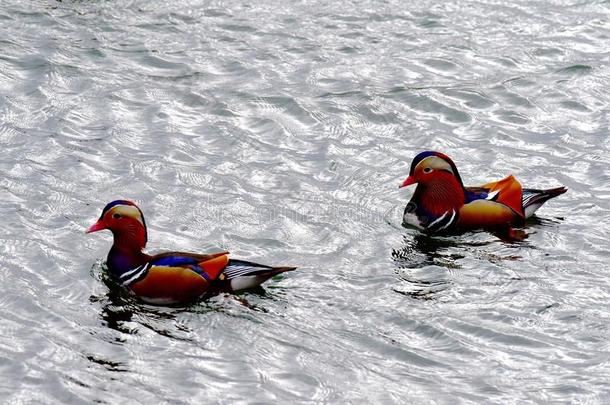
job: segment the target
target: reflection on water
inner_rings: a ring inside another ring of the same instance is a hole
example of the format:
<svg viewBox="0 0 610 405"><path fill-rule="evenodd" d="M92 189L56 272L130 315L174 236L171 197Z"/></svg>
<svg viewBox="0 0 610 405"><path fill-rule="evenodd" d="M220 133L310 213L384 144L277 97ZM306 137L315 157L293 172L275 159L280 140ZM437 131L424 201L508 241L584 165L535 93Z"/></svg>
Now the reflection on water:
<svg viewBox="0 0 610 405"><path fill-rule="evenodd" d="M401 281L400 285L394 288L395 291L414 297L429 299L434 298L434 295L450 287L451 283L451 272L461 268L459 262L464 256L460 251L468 246L474 246L472 244L461 242L458 237L442 237L426 235L414 230L409 234L404 235L402 246L392 249L391 255L397 266L397 273ZM483 241L482 245L487 244Z"/></svg>
<svg viewBox="0 0 610 405"><path fill-rule="evenodd" d="M502 261L519 261L525 259L519 254L495 254L488 248L498 244L516 252L526 249L536 249L535 245L523 239L506 238L506 234L496 232L490 233L483 231L468 232L460 235L442 236L425 234L406 225L410 232L403 235L402 245L392 249L391 256L396 265L396 272L401 282L394 290L400 293L414 297L429 299L434 298L436 294L450 287L453 276L463 268L462 262L469 257L475 257L479 260L499 265ZM534 216L527 221L524 233L533 234L547 226L557 225L559 221Z"/></svg>

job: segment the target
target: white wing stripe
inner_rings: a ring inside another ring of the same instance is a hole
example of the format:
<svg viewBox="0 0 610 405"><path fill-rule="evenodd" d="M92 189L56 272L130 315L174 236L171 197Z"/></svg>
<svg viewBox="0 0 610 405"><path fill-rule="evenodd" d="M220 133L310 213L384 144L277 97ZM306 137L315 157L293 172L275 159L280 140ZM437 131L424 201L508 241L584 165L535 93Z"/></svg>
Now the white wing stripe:
<svg viewBox="0 0 610 405"><path fill-rule="evenodd" d="M147 272L151 266L151 263L146 263L146 264L139 267L134 270L139 270L141 271L135 273L133 276L122 282L122 286L127 286L138 279L141 276ZM129 272L129 273L133 273L133 270Z"/></svg>
<svg viewBox="0 0 610 405"><path fill-rule="evenodd" d="M445 229L452 224L456 216L456 211L454 210L452 210L452 215L448 222L442 227L438 229L439 231Z"/></svg>
<svg viewBox="0 0 610 405"><path fill-rule="evenodd" d="M145 264L140 266L139 266L122 274L120 277L120 279L124 279L130 277L133 273L137 272L147 265Z"/></svg>
<svg viewBox="0 0 610 405"><path fill-rule="evenodd" d="M427 226L427 228L431 228L436 224L441 221L447 216L448 212L447 210L442 216L438 218Z"/></svg>

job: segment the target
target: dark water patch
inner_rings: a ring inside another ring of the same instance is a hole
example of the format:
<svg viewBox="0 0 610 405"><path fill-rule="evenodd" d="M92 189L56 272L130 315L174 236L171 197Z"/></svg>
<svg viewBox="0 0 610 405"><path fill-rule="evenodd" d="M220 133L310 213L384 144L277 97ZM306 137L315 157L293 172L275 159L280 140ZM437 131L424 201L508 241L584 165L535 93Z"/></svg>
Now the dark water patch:
<svg viewBox="0 0 610 405"><path fill-rule="evenodd" d="M425 65L432 69L433 71L447 73L451 73L457 70L458 66L453 62L449 60L441 59L429 59L424 61Z"/></svg>
<svg viewBox="0 0 610 405"><path fill-rule="evenodd" d="M589 74L593 71L593 67L588 65L578 64L559 69L555 73L560 75L572 77L576 77L585 75Z"/></svg>
<svg viewBox="0 0 610 405"><path fill-rule="evenodd" d="M556 48L537 48L532 51L533 55L537 56L538 57L549 58L553 58L553 59L561 57L565 55L565 53L562 49Z"/></svg>
<svg viewBox="0 0 610 405"><path fill-rule="evenodd" d="M120 362L116 362L104 359L97 358L96 356L91 355L87 355L86 358L92 362L100 365L104 367L110 371L121 372L125 372L129 370ZM73 380L83 387L90 388L87 384Z"/></svg>
<svg viewBox="0 0 610 405"><path fill-rule="evenodd" d="M230 31L239 32L245 32L252 33L256 31L256 29L255 28L248 25L238 24L219 24L219 27L226 30Z"/></svg>
<svg viewBox="0 0 610 405"><path fill-rule="evenodd" d="M508 85L512 87L525 88L531 88L536 86L535 82L525 77L514 77L504 81L503 83L504 85Z"/></svg>
<svg viewBox="0 0 610 405"><path fill-rule="evenodd" d="M231 17L231 13L227 10L214 8L211 8L203 10L203 15L206 17Z"/></svg>
<svg viewBox="0 0 610 405"><path fill-rule="evenodd" d="M530 122L528 117L522 114L520 114L514 111L496 111L494 114L495 118L501 121L509 124L520 125L524 125Z"/></svg>
<svg viewBox="0 0 610 405"><path fill-rule="evenodd" d="M564 101L559 104L564 108L573 111L583 113L590 112L591 110L585 105L581 103L574 101Z"/></svg>

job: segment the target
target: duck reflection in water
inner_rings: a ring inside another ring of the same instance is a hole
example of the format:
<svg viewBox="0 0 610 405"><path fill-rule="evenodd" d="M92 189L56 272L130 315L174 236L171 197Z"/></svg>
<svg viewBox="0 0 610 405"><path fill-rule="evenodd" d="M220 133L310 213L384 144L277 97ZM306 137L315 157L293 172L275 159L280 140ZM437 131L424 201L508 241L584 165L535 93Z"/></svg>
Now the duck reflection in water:
<svg viewBox="0 0 610 405"><path fill-rule="evenodd" d="M392 250L392 258L398 264L400 268L415 268L432 265L438 265L456 269L461 267L457 260L465 257L464 253L458 252L459 248L467 246L484 246L490 242L484 241L480 242L466 241L461 241L456 237L437 237L417 232L414 234L407 234L403 236L403 245Z"/></svg>
<svg viewBox="0 0 610 405"><path fill-rule="evenodd" d="M400 284L393 289L397 292L417 299L435 299L438 293L447 289L451 283L448 273L448 268L459 268L460 266L457 260L465 256L455 253L451 253L450 249L458 245L455 241L448 238L437 238L424 234L418 233L414 235L404 235L403 244L399 247L392 249L391 256L397 266L395 270L400 279Z"/></svg>
<svg viewBox="0 0 610 405"><path fill-rule="evenodd" d="M191 332L188 328L176 322L172 322L168 323L168 321L175 321L176 313L179 313L183 307L159 307L140 303L135 298L131 296L119 285L103 273L101 279L108 289L104 294L98 295L93 295L89 298L91 302L100 302L102 306L100 314L104 325L113 330L126 334L136 334L138 330L137 325L143 326L156 332L161 335L183 340L184 338L173 333L166 328L170 323L183 332ZM163 327L156 325L160 320Z"/></svg>
<svg viewBox="0 0 610 405"><path fill-rule="evenodd" d="M438 294L451 286L455 277L454 273L462 268L462 261L470 257L495 263L507 260L512 261L521 259L520 255L501 255L488 251L490 246L497 245L504 247L532 247L523 242L507 241L499 240L489 233L483 231L471 232L458 236L434 236L417 232L403 235L403 241L402 245L392 250L391 255L396 265L396 272L401 281L395 291L412 297L427 299L437 298Z"/></svg>

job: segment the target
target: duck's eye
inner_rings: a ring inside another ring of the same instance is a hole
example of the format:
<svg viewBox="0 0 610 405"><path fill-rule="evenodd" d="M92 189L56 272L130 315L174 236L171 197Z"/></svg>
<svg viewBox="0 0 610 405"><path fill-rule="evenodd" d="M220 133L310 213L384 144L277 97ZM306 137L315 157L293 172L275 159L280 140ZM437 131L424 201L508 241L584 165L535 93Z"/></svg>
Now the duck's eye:
<svg viewBox="0 0 610 405"><path fill-rule="evenodd" d="M121 217L121 215L117 213L115 213L111 216L115 219L120 219Z"/></svg>
<svg viewBox="0 0 610 405"><path fill-rule="evenodd" d="M433 169L431 167L427 167L423 169L423 172L426 173L431 173Z"/></svg>

